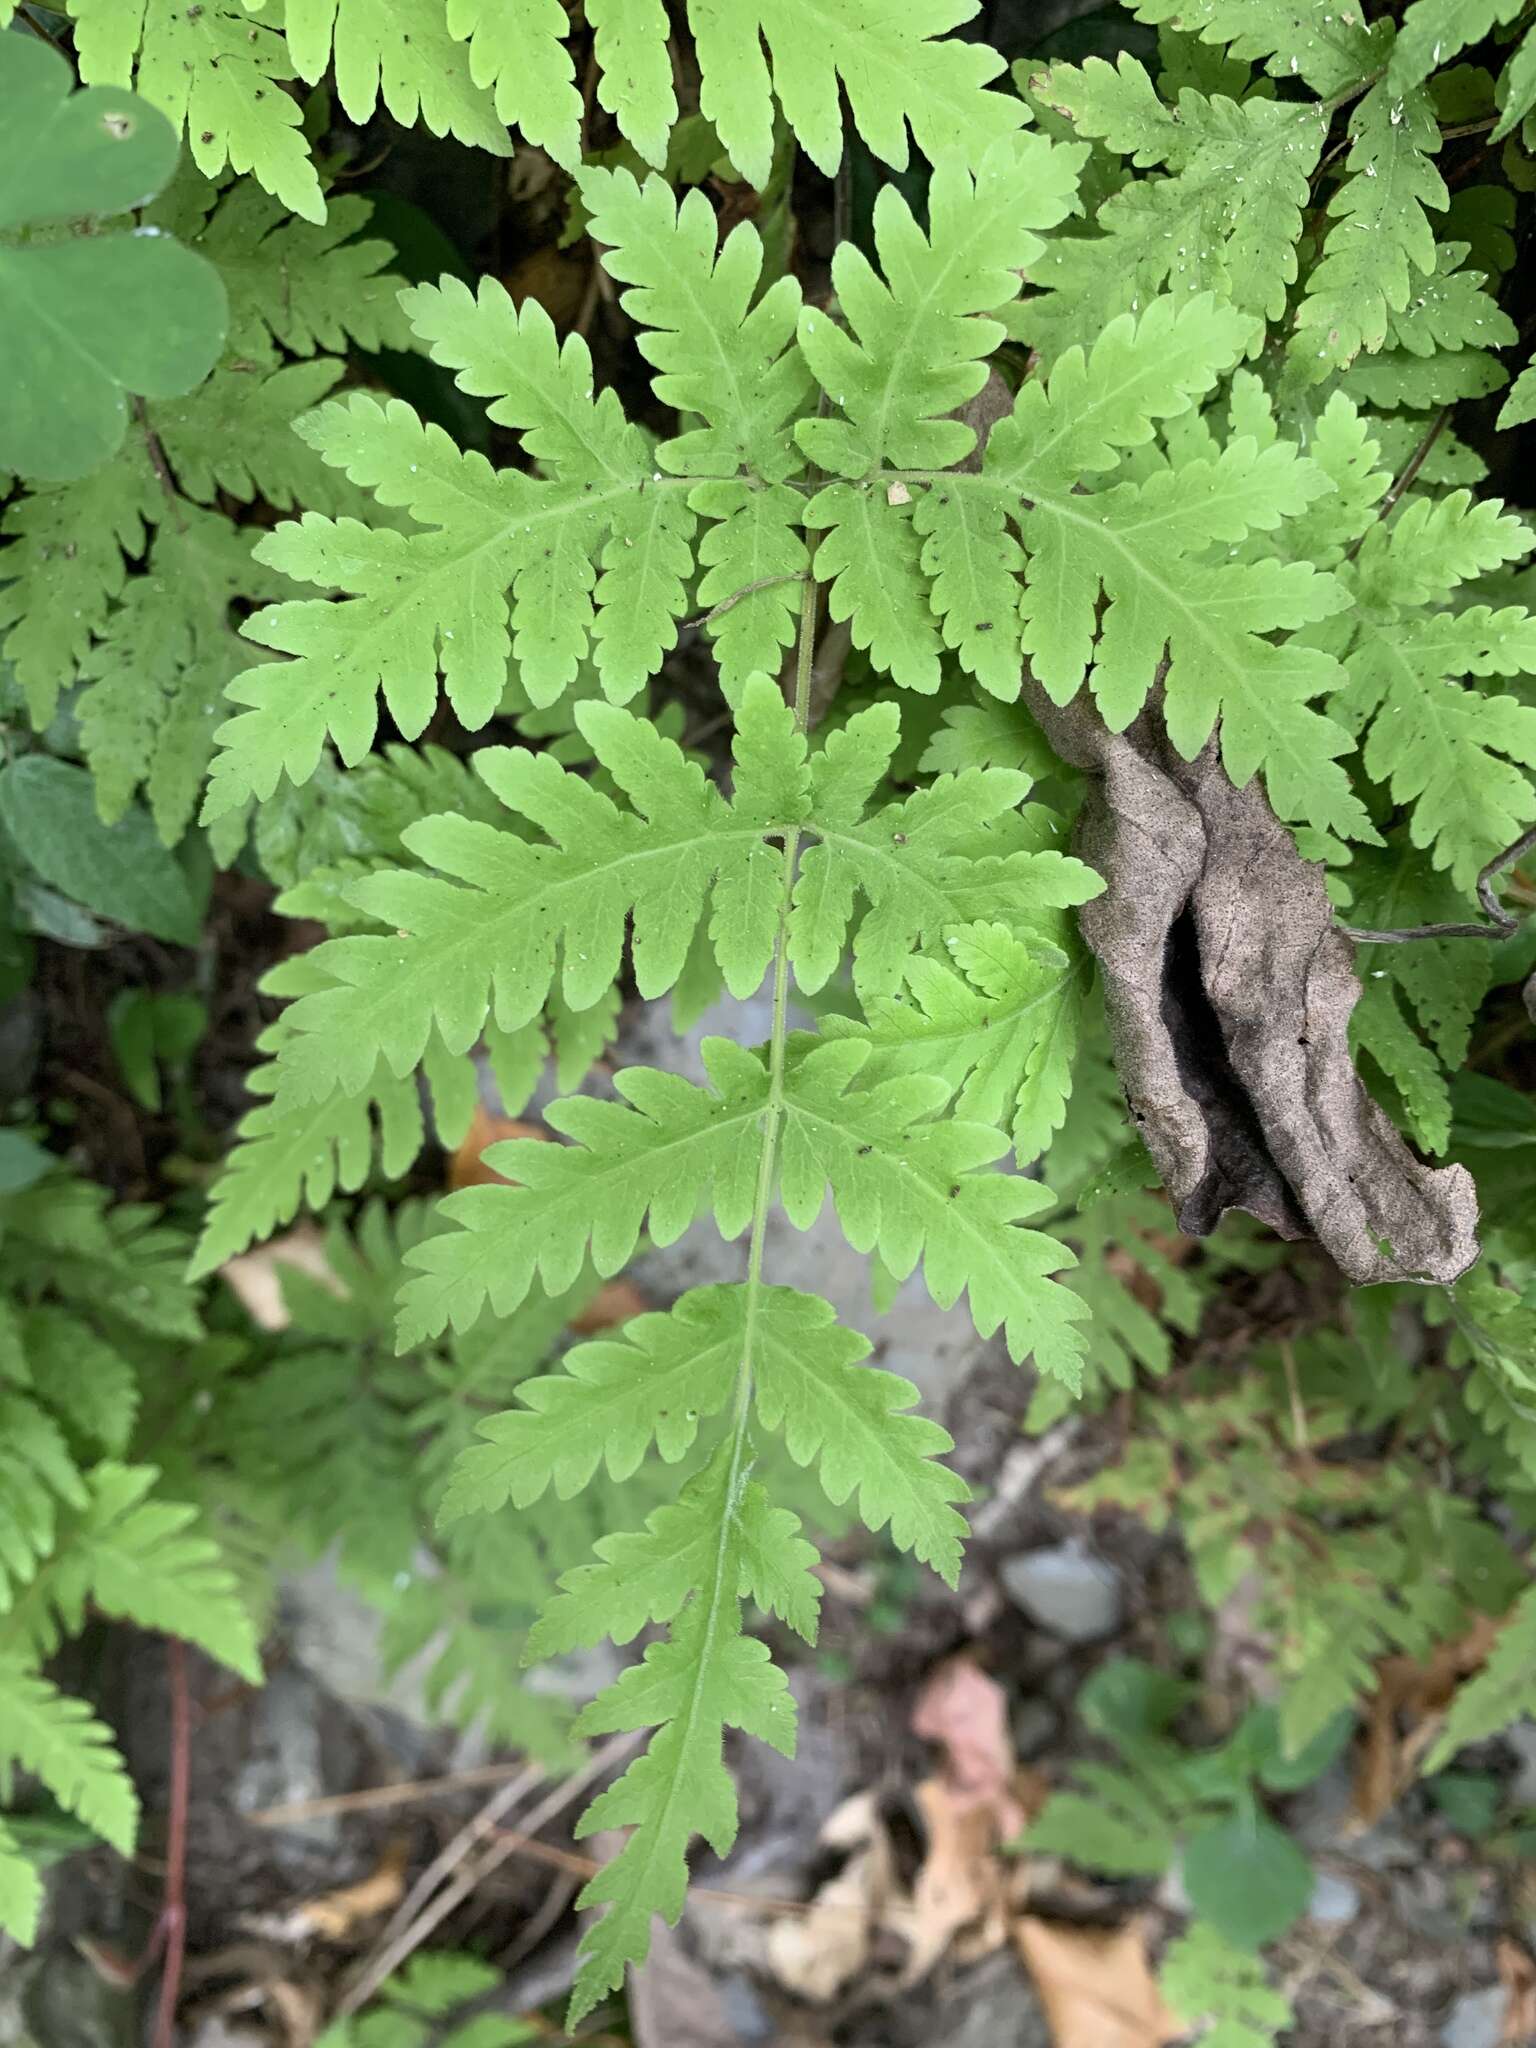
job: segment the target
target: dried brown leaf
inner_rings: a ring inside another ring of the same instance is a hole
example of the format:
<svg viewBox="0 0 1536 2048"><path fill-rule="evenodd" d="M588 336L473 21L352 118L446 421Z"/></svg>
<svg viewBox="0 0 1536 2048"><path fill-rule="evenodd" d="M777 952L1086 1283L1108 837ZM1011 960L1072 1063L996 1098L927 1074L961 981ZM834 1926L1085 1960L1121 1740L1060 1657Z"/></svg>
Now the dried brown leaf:
<svg viewBox="0 0 1536 2048"><path fill-rule="evenodd" d="M1148 1958L1145 1926L1136 1921L1114 1931L1068 1926L1025 1916L1013 1924L1016 1947L1035 1985L1051 2029L1054 2048L1163 2048L1187 2034L1187 2026L1170 2012L1160 1997Z"/></svg>
<svg viewBox="0 0 1536 2048"><path fill-rule="evenodd" d="M315 1223L305 1220L282 1235L225 1262L218 1272L260 1328L275 1332L286 1328L291 1320L282 1296L281 1267L286 1266L306 1274L339 1294L344 1291L326 1259L323 1234Z"/></svg>

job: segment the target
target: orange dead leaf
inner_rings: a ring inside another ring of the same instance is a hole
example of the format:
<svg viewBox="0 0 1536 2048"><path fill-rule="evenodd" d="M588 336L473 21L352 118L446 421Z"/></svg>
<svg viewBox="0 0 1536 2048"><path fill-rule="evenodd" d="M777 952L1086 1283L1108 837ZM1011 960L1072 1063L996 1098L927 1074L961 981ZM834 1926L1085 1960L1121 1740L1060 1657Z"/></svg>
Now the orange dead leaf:
<svg viewBox="0 0 1536 2048"><path fill-rule="evenodd" d="M1383 1659L1377 1667L1377 1686L1368 1708L1364 1736L1355 1764L1353 1818L1356 1829L1371 1827L1392 1806L1410 1781L1419 1760L1434 1740L1445 1712L1461 1683L1483 1665L1504 1621L1479 1615L1465 1635L1441 1646L1423 1663L1402 1655Z"/></svg>
<svg viewBox="0 0 1536 2048"><path fill-rule="evenodd" d="M1503 1937L1498 1942L1496 1954L1500 1980L1507 1992L1508 2002L1500 2037L1501 2043L1517 2048L1536 2039L1536 1963L1524 1947L1509 1937Z"/></svg>
<svg viewBox="0 0 1536 2048"><path fill-rule="evenodd" d="M1161 2048L1183 2037L1189 2029L1164 2006L1148 1961L1145 1927L1134 1921L1115 1931L1064 1926L1025 1916L1014 1923L1015 1944L1039 1994L1056 2048Z"/></svg>
<svg viewBox="0 0 1536 2048"><path fill-rule="evenodd" d="M544 1126L491 1113L483 1104L477 1104L470 1126L464 1138L450 1157L448 1179L451 1190L480 1185L507 1185L505 1178L484 1163L482 1155L489 1146L504 1140L523 1138L547 1140L552 1136Z"/></svg>
<svg viewBox="0 0 1536 2048"><path fill-rule="evenodd" d="M301 1902L283 1916L282 1933L287 1940L321 1939L332 1942L343 1942L357 1927L393 1909L403 1896L408 1847L403 1836L388 1843L372 1873L358 1882Z"/></svg>
<svg viewBox="0 0 1536 2048"><path fill-rule="evenodd" d="M634 1283L623 1277L603 1284L594 1298L573 1320L570 1326L576 1333L589 1334L612 1328L650 1309L651 1304Z"/></svg>

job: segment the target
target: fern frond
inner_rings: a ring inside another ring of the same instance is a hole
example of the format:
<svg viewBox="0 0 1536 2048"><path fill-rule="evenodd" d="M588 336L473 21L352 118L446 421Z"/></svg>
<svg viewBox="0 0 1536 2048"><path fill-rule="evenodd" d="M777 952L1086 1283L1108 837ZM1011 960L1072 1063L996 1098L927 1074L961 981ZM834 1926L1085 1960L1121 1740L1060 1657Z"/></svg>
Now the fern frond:
<svg viewBox="0 0 1536 2048"><path fill-rule="evenodd" d="M994 147L972 173L951 157L939 162L930 185L928 230L922 231L895 185L882 186L874 208L873 233L884 280L852 242L840 245L833 260L833 286L852 333L810 308L799 319L800 352L842 418L806 418L795 436L814 462L837 477L859 479L874 467L947 468L972 451L974 430L947 417L985 382L982 361L1004 336L1000 325L984 317L1018 296L1017 272L1032 266L1045 246L1036 231L1059 224L1072 205L1081 153L1026 134Z"/></svg>
<svg viewBox="0 0 1536 2048"><path fill-rule="evenodd" d="M196 1532L197 1510L151 1496L156 1470L103 1461L88 1473L86 1501L71 1518L67 1534L3 1629L45 1654L51 1654L63 1633L79 1633L88 1603L111 1616L182 1638L253 1683L259 1683L261 1666L255 1633L235 1580L209 1536Z"/></svg>
<svg viewBox="0 0 1536 2048"><path fill-rule="evenodd" d="M713 1088L701 1090L673 1075L632 1068L617 1079L622 1104L570 1099L548 1112L550 1122L577 1142L566 1147L514 1140L486 1156L518 1186L466 1190L443 1205L462 1230L419 1246L409 1258L423 1273L402 1291L402 1335L407 1342L474 1318L488 1297L498 1315L517 1307L537 1274L552 1291L569 1284L588 1250L599 1273L617 1272L633 1253L643 1222L656 1244L669 1244L707 1207L727 1239L744 1229L752 1210L769 1076L760 1058L719 1039L701 1048ZM1040 1369L1074 1381L1082 1341L1073 1326L1080 1307L1046 1277L1072 1261L1063 1248L1020 1224L1050 1200L1034 1182L974 1171L1006 1150L1006 1139L982 1125L930 1121L949 1095L945 1084L914 1076L855 1090L868 1047L844 1041L801 1049L786 1072L780 1199L795 1226L809 1227L830 1188L844 1233L857 1250L874 1251L899 1279L922 1261L929 1293L944 1307L968 1290L973 1321L984 1336L1004 1325L1012 1356L1033 1352Z"/></svg>
<svg viewBox="0 0 1536 2048"><path fill-rule="evenodd" d="M1450 201L1446 186L1432 159L1441 137L1427 94L1419 88L1402 95L1383 80L1356 102L1349 115L1351 148L1345 162L1345 177L1328 205L1333 222L1298 309L1292 359L1299 373L1314 382L1351 362L1362 350L1375 351L1386 342L1392 314L1403 314L1420 279L1433 277L1436 267L1435 241L1427 210L1443 211Z"/></svg>
<svg viewBox="0 0 1536 2048"><path fill-rule="evenodd" d="M800 865L791 914L791 953L802 988L821 987L839 961L857 898L870 904L855 943L856 976L865 987L892 986L912 948L966 914L960 888L974 870L997 906L1021 921L1055 903L1096 894L1096 877L1053 849L965 858L1022 794L1022 777L977 770L866 814L865 807L897 742L896 713L886 705L859 714L811 760L774 685L758 676L739 703L734 796L728 802L672 742L619 708L588 703L576 715L583 734L633 808L621 806L548 755L494 748L477 756L478 771L511 812L548 836L533 840L450 816L410 829L405 843L441 871L436 875L386 874L353 886L348 896L397 935L345 937L320 949L316 961L337 986L299 1001L287 1015L293 1036L280 1059L301 1097L364 1084L379 1050L399 1073L418 1059L434 1023L451 1052L472 1045L492 1010L502 1030L517 1030L547 1001L559 961L563 1000L585 1012L616 980L628 923L633 966L642 995L664 994L679 978L708 903L708 942L734 994L751 993L766 970L778 917L782 855L768 842L792 829L815 839Z"/></svg>
<svg viewBox="0 0 1536 2048"><path fill-rule="evenodd" d="M1164 714L1172 741L1187 758L1198 752L1219 720L1224 764L1235 783L1244 784L1261 766L1276 811L1348 838L1374 839L1374 829L1337 760L1352 744L1346 730L1309 703L1341 681L1336 659L1320 649L1261 637L1276 628L1306 626L1343 608L1348 598L1337 580L1302 561L1209 559L1211 543L1277 524L1277 513L1302 511L1329 487L1323 474L1294 452L1277 460L1243 435L1192 468L1204 485L1181 494L1179 465L1097 493L1082 490L1083 473L1113 469L1124 451L1150 442L1156 420L1178 418L1234 364L1244 345L1245 322L1234 310L1200 293L1181 303L1162 297L1136 320L1125 314L1110 323L1087 356L1070 348L1046 379L1025 384L1012 415L993 429L981 477L947 480L946 490L1005 491L1030 561L1022 605L1024 647L1040 682L1058 703L1070 700L1087 676L1109 724L1121 728L1141 709L1167 654Z"/></svg>
<svg viewBox="0 0 1536 2048"><path fill-rule="evenodd" d="M1462 1748L1496 1735L1536 1709L1536 1588L1525 1593L1498 1634L1484 1669L1457 1690L1447 1713L1444 1727L1426 1761L1426 1769L1437 1772Z"/></svg>
<svg viewBox="0 0 1536 2048"><path fill-rule="evenodd" d="M257 183L246 179L227 192L192 243L217 265L229 296L230 318L227 348L231 354L260 354L274 342L300 358L322 351L344 354L349 342L369 351L410 346L410 327L397 301L404 280L387 268L395 253L387 241L362 235L373 211L370 201L356 195L331 196L323 223L294 219Z"/></svg>
<svg viewBox="0 0 1536 2048"><path fill-rule="evenodd" d="M147 0L126 9L116 0L76 0L71 9L76 57L83 82L135 88L185 133L191 157L205 177L215 178L226 168L253 172L270 193L308 221L324 221L326 204L301 131L302 110L282 86L295 75L293 61L278 29L255 21L239 0L209 0L190 17L178 0Z"/></svg>
<svg viewBox="0 0 1536 2048"><path fill-rule="evenodd" d="M44 1901L44 1890L41 1874L0 1820L0 1931L25 1948L36 1942Z"/></svg>
<svg viewBox="0 0 1536 2048"><path fill-rule="evenodd" d="M1172 2010L1192 2027L1204 2027L1197 2037L1199 2048L1270 2048L1281 2033L1293 2024L1294 2014L1286 1997L1271 1986L1263 1960L1229 1941L1207 1923L1197 1920L1167 1950L1159 1977L1159 1988Z"/></svg>
<svg viewBox="0 0 1536 2048"><path fill-rule="evenodd" d="M489 1418L478 1425L485 1442L461 1454L444 1498L443 1517L531 1504L550 1485L563 1498L586 1486L600 1462L620 1481L634 1472L653 1440L663 1460L674 1463L690 1450L701 1422L726 1405L750 1341L755 1361L754 1395L757 1415L767 1430L781 1431L797 1464L816 1466L821 1485L835 1505L857 1492L860 1515L873 1531L889 1525L893 1541L931 1564L953 1583L965 1524L949 1503L965 1497L964 1485L935 1461L951 1444L938 1425L900 1412L917 1398L911 1383L863 1364L869 1341L838 1326L827 1303L787 1288L762 1288L750 1310L746 1288L719 1286L692 1290L665 1313L634 1319L620 1338L581 1345L565 1357L563 1375L526 1382L518 1391L528 1409Z"/></svg>
<svg viewBox="0 0 1536 2048"><path fill-rule="evenodd" d="M121 1455L127 1446L139 1404L138 1380L132 1365L80 1317L49 1303L26 1308L21 1326L27 1361L38 1384L46 1390L48 1402L79 1435L113 1455Z"/></svg>
<svg viewBox="0 0 1536 2048"><path fill-rule="evenodd" d="M626 1845L582 1893L582 1905L612 1904L588 1930L572 2009L573 2025L646 1949L653 1912L676 1922L687 1884L686 1850L693 1833L702 1832L718 1855L727 1854L736 1834L737 1799L722 1757L724 1729L738 1726L788 1755L794 1752L795 1708L785 1680L763 1645L741 1634L741 1599L748 1595L813 1638L820 1589L808 1570L815 1554L792 1515L772 1507L727 1443L672 1507L659 1509L640 1534L602 1539L598 1564L577 1568L529 1641L530 1657L608 1636L627 1641L650 1619L671 1622L670 1633L583 1712L576 1733L593 1734L657 1727L648 1749L582 1816L578 1836L614 1825L632 1828Z"/></svg>
<svg viewBox="0 0 1536 2048"><path fill-rule="evenodd" d="M74 483L35 489L7 505L0 527L8 543L2 555L5 581L0 583L0 629L5 629L4 650L24 691L34 726L45 727L128 581L127 557L143 553L147 523L158 517L164 501L146 456L130 445L122 455Z"/></svg>
<svg viewBox="0 0 1536 2048"><path fill-rule="evenodd" d="M1091 973L1091 962L1063 920L1045 924L1051 940L1021 939L999 924L955 927L944 934L953 969L930 957L915 957L906 964L904 996L875 998L867 1007L867 1022L830 1016L822 1025L825 1036L867 1039L873 1049L865 1085L893 1075L925 1073L943 1078L953 1089L956 1114L1009 1130L1018 1164L1025 1166L1042 1155L1066 1112L1082 1001Z"/></svg>
<svg viewBox="0 0 1536 2048"><path fill-rule="evenodd" d="M140 1808L133 1784L105 1726L93 1718L88 1705L65 1694L9 1651L0 1649L0 1762L16 1763L35 1774L60 1805L75 1814L123 1855L133 1852Z"/></svg>
<svg viewBox="0 0 1536 2048"><path fill-rule="evenodd" d="M1521 607L1475 606L1425 617L1419 607L1465 580L1527 555L1536 537L1494 499L1473 504L1469 492L1457 491L1439 499L1416 497L1391 522L1379 522L1367 533L1347 576L1360 606L1360 623L1344 659L1350 682L1340 704L1359 725L1370 721L1362 752L1366 773L1389 786L1395 802L1413 805L1409 828L1413 845L1429 848L1435 866L1449 868L1457 887L1469 893L1481 867L1536 815L1536 789L1523 769L1536 768L1536 712L1512 695L1485 695L1469 678L1536 671L1536 620Z"/></svg>
<svg viewBox="0 0 1536 2048"><path fill-rule="evenodd" d="M1368 24L1354 8L1334 6L1333 0L1132 0L1132 11L1140 22L1173 25L1209 44L1226 44L1235 59L1262 59L1266 70L1277 79L1298 76L1319 95L1330 96L1377 71L1390 33L1385 24Z"/></svg>
<svg viewBox="0 0 1536 2048"><path fill-rule="evenodd" d="M1027 299L1009 321L1012 331L1053 359L1071 345L1090 346L1111 319L1147 306L1161 292L1209 291L1252 319L1244 339L1251 353L1266 321L1279 319L1297 274L1296 241L1328 125L1315 105L1252 98L1241 105L1184 88L1175 109L1162 106L1141 63L1124 53L1115 67L1096 57L1081 66L1055 65L1031 82L1031 89L1070 121L1074 133L1100 140L1143 165L1163 164L1167 176L1131 180L1098 207L1095 234L1057 237L1030 273L1043 295Z"/></svg>

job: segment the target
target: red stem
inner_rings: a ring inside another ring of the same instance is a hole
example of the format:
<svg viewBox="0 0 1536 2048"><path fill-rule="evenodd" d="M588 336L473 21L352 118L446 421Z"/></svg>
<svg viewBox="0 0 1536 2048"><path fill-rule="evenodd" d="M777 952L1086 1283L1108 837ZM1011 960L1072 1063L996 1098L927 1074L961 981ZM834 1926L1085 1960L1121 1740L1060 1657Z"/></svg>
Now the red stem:
<svg viewBox="0 0 1536 2048"><path fill-rule="evenodd" d="M175 2048L175 2015L180 1992L185 1943L185 1868L191 1756L191 1720L185 1646L180 1640L170 1639L167 1646L171 1723L170 1783L164 1895L160 1921L165 1950L152 2048Z"/></svg>

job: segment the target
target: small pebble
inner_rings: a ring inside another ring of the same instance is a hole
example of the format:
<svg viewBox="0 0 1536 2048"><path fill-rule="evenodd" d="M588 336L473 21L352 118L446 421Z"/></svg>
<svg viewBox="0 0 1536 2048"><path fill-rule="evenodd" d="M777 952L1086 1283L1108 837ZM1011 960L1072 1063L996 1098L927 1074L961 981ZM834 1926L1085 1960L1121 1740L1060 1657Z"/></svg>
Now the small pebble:
<svg viewBox="0 0 1536 2048"><path fill-rule="evenodd" d="M1091 1555L1080 1542L1071 1541L1053 1548L1032 1551L1007 1559L1000 1568L1000 1580L1010 1600L1039 1627L1069 1642L1084 1643L1102 1640L1116 1633L1124 1618L1125 1594L1118 1573L1105 1562Z"/></svg>
<svg viewBox="0 0 1536 2048"><path fill-rule="evenodd" d="M1339 1926L1353 1920L1360 1909L1361 1897L1358 1888L1348 1880L1325 1871L1318 1874L1308 1908L1308 1916L1313 1922L1327 1926Z"/></svg>
<svg viewBox="0 0 1536 2048"><path fill-rule="evenodd" d="M1499 2048L1509 2001L1505 1987L1496 1985L1482 1990L1462 1994L1455 2002L1440 2034L1441 2048Z"/></svg>

